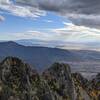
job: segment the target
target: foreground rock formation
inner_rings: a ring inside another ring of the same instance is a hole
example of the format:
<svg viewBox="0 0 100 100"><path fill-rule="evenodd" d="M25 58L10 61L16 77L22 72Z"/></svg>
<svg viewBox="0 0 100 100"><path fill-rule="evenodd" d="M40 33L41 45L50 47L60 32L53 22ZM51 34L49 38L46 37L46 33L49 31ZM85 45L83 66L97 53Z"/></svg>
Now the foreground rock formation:
<svg viewBox="0 0 100 100"><path fill-rule="evenodd" d="M20 59L12 57L7 57L5 60L0 63L0 100L99 100L100 96L100 74L97 75L93 80L89 81L81 76L81 74L77 73L71 73L70 66L68 65L56 63L51 66L51 67L44 71L42 75L39 75L36 70L31 68L28 64L23 63Z"/></svg>

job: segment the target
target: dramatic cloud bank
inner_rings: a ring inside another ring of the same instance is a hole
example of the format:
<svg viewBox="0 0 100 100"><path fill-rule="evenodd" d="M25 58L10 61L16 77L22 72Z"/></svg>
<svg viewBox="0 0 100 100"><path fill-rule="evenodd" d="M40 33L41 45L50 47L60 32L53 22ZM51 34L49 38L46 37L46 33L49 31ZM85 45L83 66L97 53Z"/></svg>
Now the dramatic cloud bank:
<svg viewBox="0 0 100 100"><path fill-rule="evenodd" d="M51 11L58 13L61 15L62 15L70 19L74 24L79 25L91 27L100 28L100 0L16 0L16 2L17 2L24 5L28 5L32 7L36 7L42 10Z"/></svg>
<svg viewBox="0 0 100 100"><path fill-rule="evenodd" d="M52 11L61 15L64 16L70 20L75 24L81 26L85 26L89 27L100 28L100 0L0 0L0 9L2 9L8 11L13 14L18 16L25 17L32 17L32 18L41 16L45 15L45 11Z"/></svg>

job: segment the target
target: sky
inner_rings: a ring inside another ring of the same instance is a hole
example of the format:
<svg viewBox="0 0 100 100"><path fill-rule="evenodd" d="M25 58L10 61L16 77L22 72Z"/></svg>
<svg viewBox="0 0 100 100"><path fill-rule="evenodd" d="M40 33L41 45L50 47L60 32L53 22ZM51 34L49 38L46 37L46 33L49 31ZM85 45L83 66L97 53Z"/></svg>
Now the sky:
<svg viewBox="0 0 100 100"><path fill-rule="evenodd" d="M62 43L61 47L65 49L69 48L74 49L85 49L96 50L100 50L100 4L100 0L0 0L0 40L12 40L29 39L33 39L43 40L51 43L51 41L55 43L57 43L58 46Z"/></svg>

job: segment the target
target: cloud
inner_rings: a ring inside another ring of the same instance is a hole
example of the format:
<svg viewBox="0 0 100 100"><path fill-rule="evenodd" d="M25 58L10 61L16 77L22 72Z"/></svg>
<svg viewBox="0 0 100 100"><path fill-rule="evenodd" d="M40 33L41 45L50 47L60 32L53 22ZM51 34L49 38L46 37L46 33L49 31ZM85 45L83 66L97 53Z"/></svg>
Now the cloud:
<svg viewBox="0 0 100 100"><path fill-rule="evenodd" d="M35 39L44 40L48 41L52 39L52 34L50 34L46 32L47 33L43 32L42 32L34 30L30 30L30 31L23 32L13 33L6 33L6 37L4 38L7 38L9 40L13 40L26 39Z"/></svg>
<svg viewBox="0 0 100 100"><path fill-rule="evenodd" d="M52 20L44 20L44 22L51 23L54 21Z"/></svg>
<svg viewBox="0 0 100 100"><path fill-rule="evenodd" d="M100 0L17 0L15 1L21 4L28 5L30 5L32 7L36 7L43 10L56 12L57 13L68 18L69 19L75 24L81 26L86 26L91 27L100 28Z"/></svg>
<svg viewBox="0 0 100 100"><path fill-rule="evenodd" d="M65 17L72 21L75 25L81 26L85 26L95 28L100 28L100 0L13 0L15 1L11 0L0 0L0 9L5 10L12 14L17 16L24 17L36 18L41 16L45 16L46 15L46 11L51 11L59 14L60 15Z"/></svg>
<svg viewBox="0 0 100 100"><path fill-rule="evenodd" d="M54 32L55 38L55 39L62 40L66 42L73 42L74 44L74 42L78 43L79 41L79 43L94 42L100 42L100 30L98 29L92 28L92 29L88 27L83 26L79 26L72 24L74 23L70 23L62 22L66 25L65 26L64 28L53 29L52 32Z"/></svg>
<svg viewBox="0 0 100 100"><path fill-rule="evenodd" d="M25 6L19 5L10 0L0 0L0 9L6 11L11 14L15 15L16 16L25 17L36 18L41 16L45 16L45 11L41 10L40 10L37 8L29 6Z"/></svg>
<svg viewBox="0 0 100 100"><path fill-rule="evenodd" d="M13 34L9 33L13 36L9 36L9 38L14 39L37 39L49 41L58 41L66 43L68 42L77 43L86 43L91 42L91 43L95 42L100 43L100 30L98 29L92 28L92 29L88 27L83 26L79 26L75 25L72 23L63 22L64 25L66 25L62 28L52 29L44 30L44 32L40 30L41 31L37 30L39 31L33 30L25 32L17 33L11 33Z"/></svg>
<svg viewBox="0 0 100 100"><path fill-rule="evenodd" d="M5 18L4 17L0 15L0 22L5 20Z"/></svg>

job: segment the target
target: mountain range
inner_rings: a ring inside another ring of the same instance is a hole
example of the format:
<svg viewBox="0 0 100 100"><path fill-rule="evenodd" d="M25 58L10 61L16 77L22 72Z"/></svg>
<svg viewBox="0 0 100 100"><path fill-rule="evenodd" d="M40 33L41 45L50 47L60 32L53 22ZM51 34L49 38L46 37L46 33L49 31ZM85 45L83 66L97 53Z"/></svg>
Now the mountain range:
<svg viewBox="0 0 100 100"><path fill-rule="evenodd" d="M0 42L0 60L4 59L5 57L10 56L17 57L30 64L31 66L36 67L36 69L40 71L45 69L46 68L51 64L55 62L58 62L67 63L71 65L72 71L78 71L83 72L84 75L84 72L96 73L100 72L100 61L99 63L100 59L100 52L87 50L66 50L55 48L46 47L34 46L25 46L12 41L7 41L9 42Z"/></svg>

